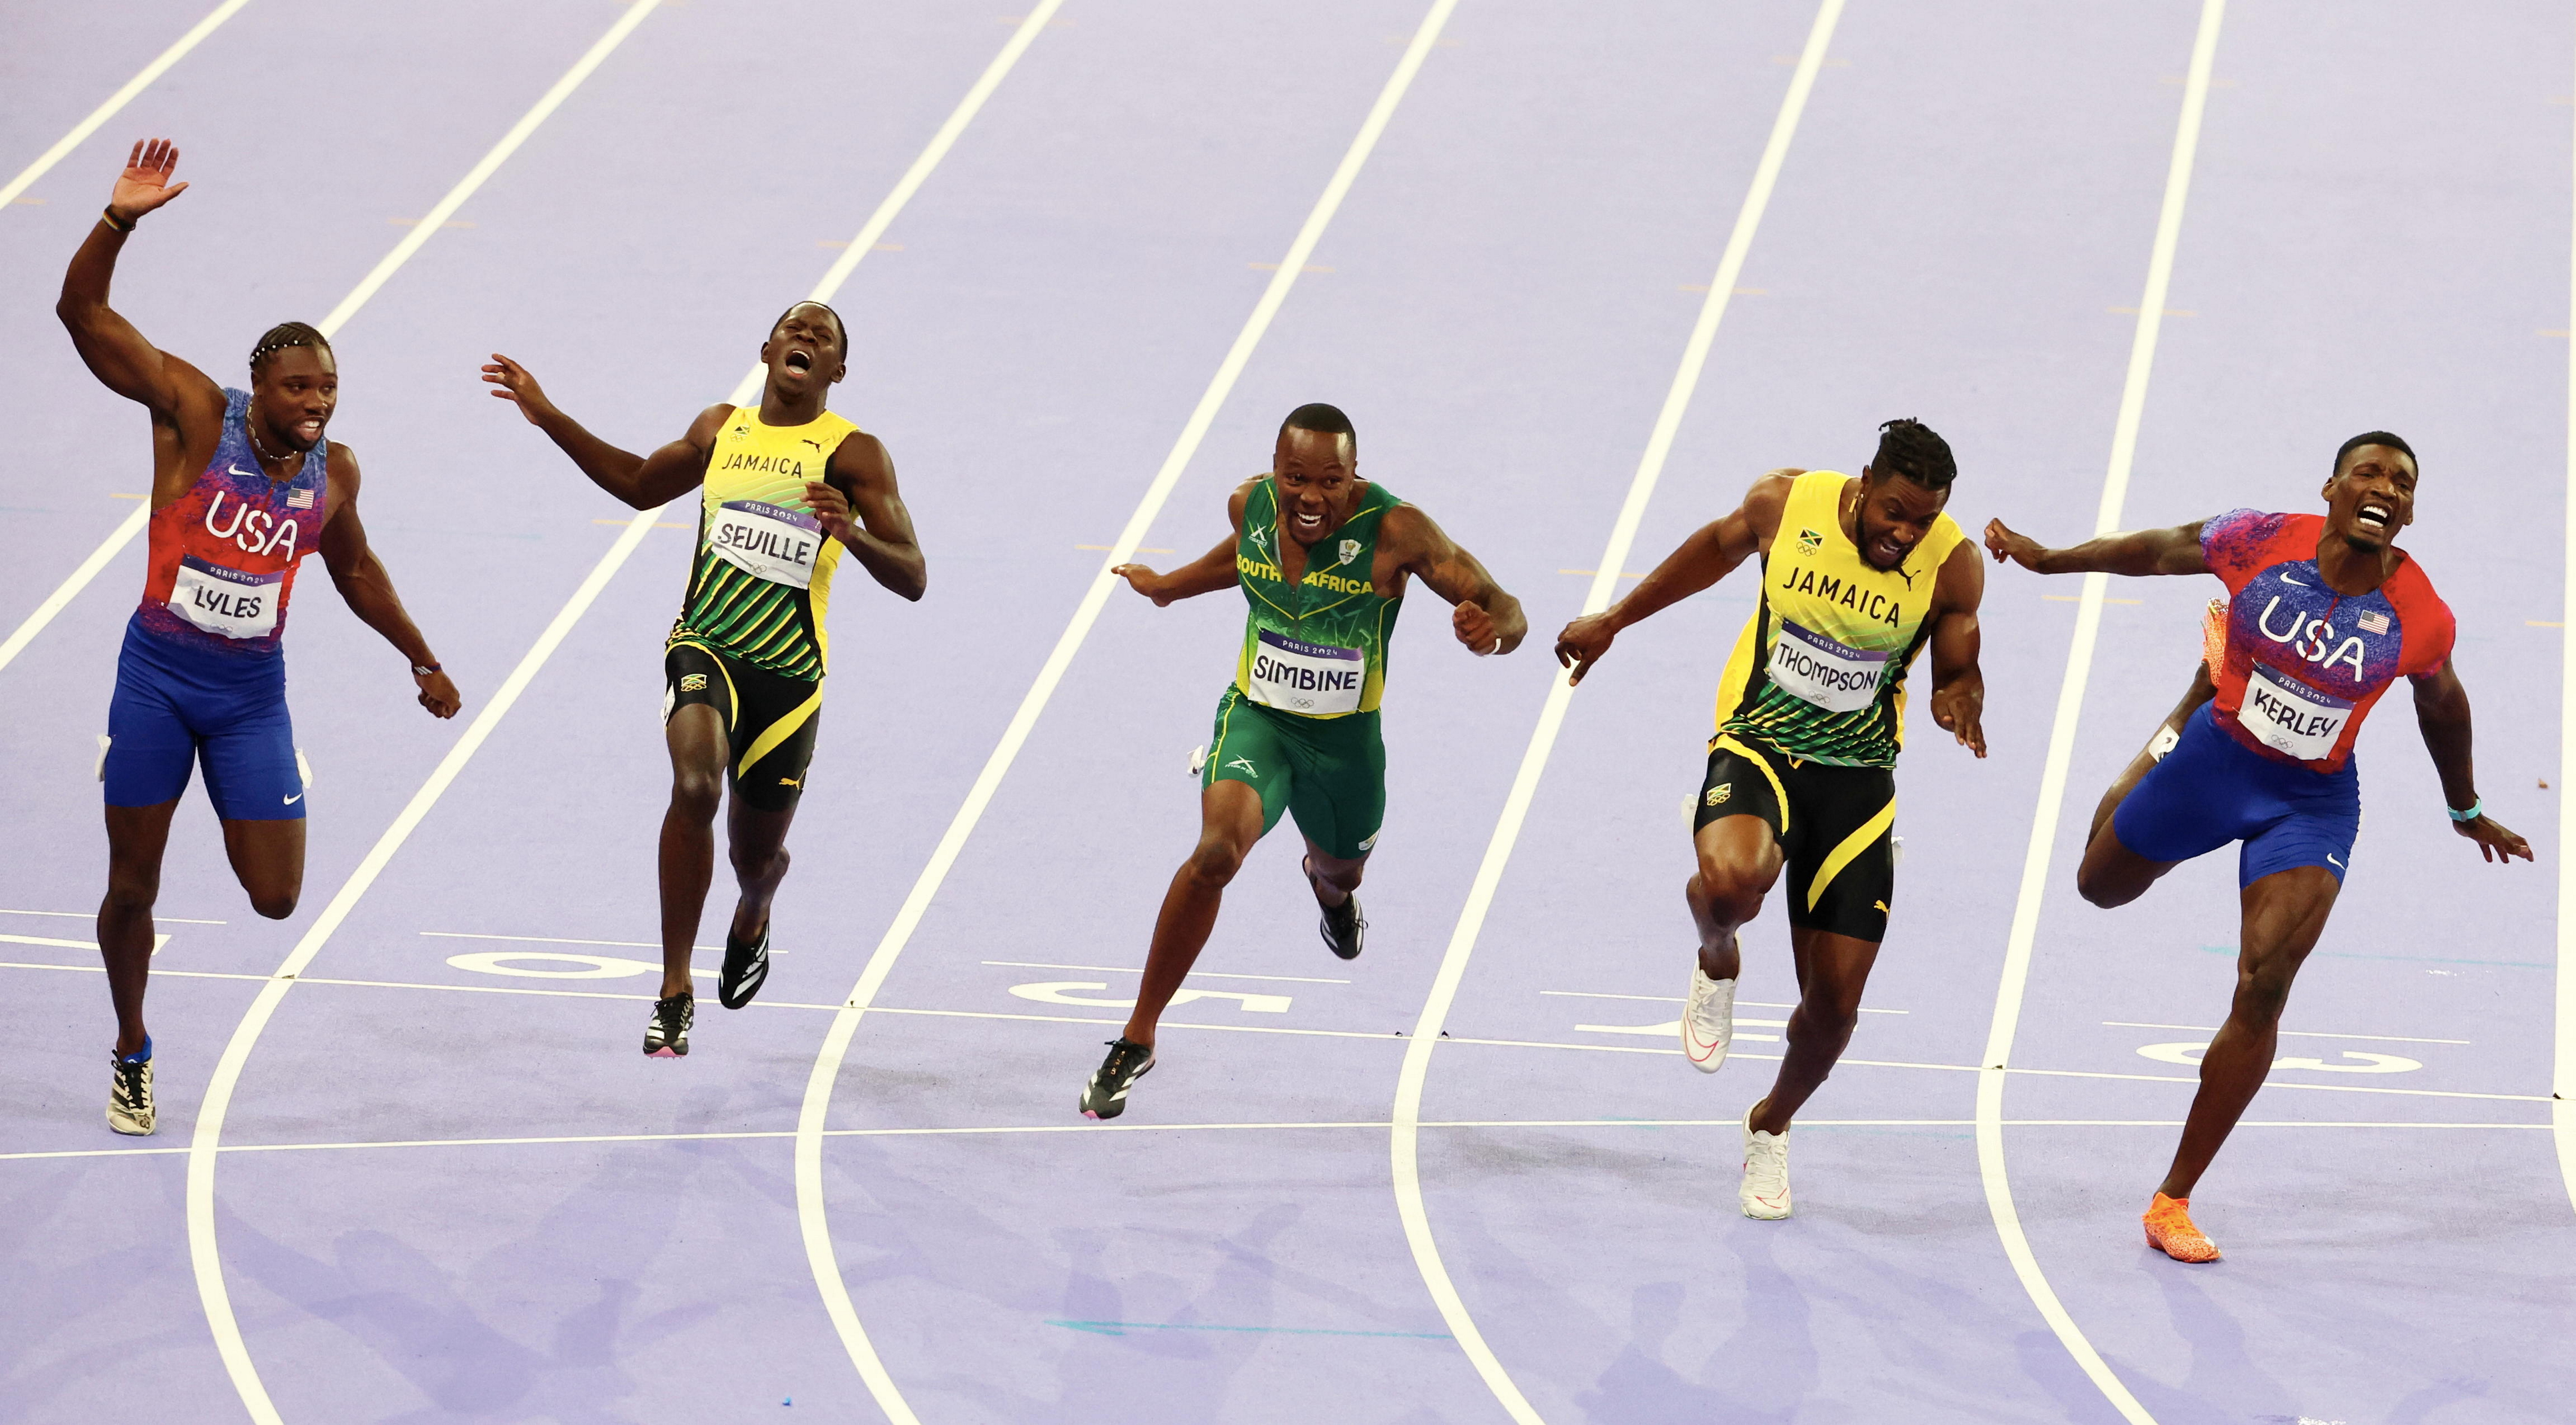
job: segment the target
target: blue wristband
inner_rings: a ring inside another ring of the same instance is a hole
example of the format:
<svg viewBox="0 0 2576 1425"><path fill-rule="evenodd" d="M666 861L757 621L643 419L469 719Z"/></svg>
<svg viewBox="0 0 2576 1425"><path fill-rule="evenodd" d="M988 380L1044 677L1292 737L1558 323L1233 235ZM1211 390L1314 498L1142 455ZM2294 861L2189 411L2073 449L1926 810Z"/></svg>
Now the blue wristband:
<svg viewBox="0 0 2576 1425"><path fill-rule="evenodd" d="M2456 823L2465 823L2479 819L2483 814L2483 803L2481 797L2466 810L2446 809L2450 818Z"/></svg>

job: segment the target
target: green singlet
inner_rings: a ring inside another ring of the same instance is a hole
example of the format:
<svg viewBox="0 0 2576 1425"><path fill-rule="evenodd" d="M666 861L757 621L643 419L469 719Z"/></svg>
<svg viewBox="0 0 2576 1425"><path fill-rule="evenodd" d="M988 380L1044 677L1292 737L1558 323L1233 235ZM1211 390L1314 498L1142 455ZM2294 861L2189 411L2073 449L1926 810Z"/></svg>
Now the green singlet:
<svg viewBox="0 0 2576 1425"><path fill-rule="evenodd" d="M1236 553L1238 578L1248 603L1247 623L1234 683L1221 696L1203 782L1241 781L1261 793L1265 833L1287 812L1327 856L1354 861L1372 850L1383 819L1385 762L1378 717L1388 643L1402 600L1378 595L1371 579L1384 513L1403 502L1374 482L1364 485L1350 519L1307 551L1307 569L1297 586L1288 585L1277 554L1282 539L1275 480L1265 478L1247 497Z"/></svg>

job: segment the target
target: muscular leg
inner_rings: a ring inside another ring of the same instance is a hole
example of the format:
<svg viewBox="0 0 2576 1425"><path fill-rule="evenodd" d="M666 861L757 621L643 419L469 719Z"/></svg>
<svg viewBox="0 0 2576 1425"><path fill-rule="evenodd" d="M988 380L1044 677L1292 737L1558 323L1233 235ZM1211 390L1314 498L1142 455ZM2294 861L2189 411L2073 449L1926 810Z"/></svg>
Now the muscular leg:
<svg viewBox="0 0 2576 1425"><path fill-rule="evenodd" d="M1796 1112L1829 1075L1855 1028L1863 991L1879 948L1876 943L1816 930L1793 928L1791 937L1802 998L1786 1025L1787 1050L1770 1093L1750 1111L1749 1122L1757 1132L1786 1133Z"/></svg>
<svg viewBox="0 0 2576 1425"><path fill-rule="evenodd" d="M2237 983L2230 1013L2202 1059L2199 1085L2171 1166L2159 1190L2174 1199L2186 1199L2267 1076L2275 1057L2278 1023L2296 973L2319 938L2341 885L2327 868L2310 866L2281 871L2261 878L2241 891L2242 931Z"/></svg>
<svg viewBox="0 0 2576 1425"><path fill-rule="evenodd" d="M1157 917L1138 998L1122 1035L1136 1044L1152 1045L1159 1015L1183 983L1212 930L1225 889L1264 830L1263 802L1258 791L1243 782L1219 779L1202 790L1202 831L1199 843L1174 876ZM1357 885L1356 871L1348 884Z"/></svg>
<svg viewBox="0 0 2576 1425"><path fill-rule="evenodd" d="M1339 907L1355 893L1362 881L1367 857L1345 860L1327 855L1311 838L1307 838L1303 868L1321 905L1327 909Z"/></svg>
<svg viewBox="0 0 2576 1425"><path fill-rule="evenodd" d="M140 1051L147 1035L142 1010L155 935L152 914L169 827L177 800L141 807L105 807L110 859L109 882L97 916L96 929L119 1028L116 1050L121 1055Z"/></svg>
<svg viewBox="0 0 2576 1425"><path fill-rule="evenodd" d="M728 851L741 893L730 924L733 938L755 943L767 927L771 902L792 860L783 845L796 812L793 805L779 811L767 811L747 805L737 793L728 804Z"/></svg>
<svg viewBox="0 0 2576 1425"><path fill-rule="evenodd" d="M1739 928L1759 914L1763 899L1781 874L1783 853L1767 821L1750 814L1722 817L1703 826L1693 835L1699 868L1686 884L1686 898L1700 935L1698 958L1701 972L1712 980L1736 979L1740 971Z"/></svg>
<svg viewBox="0 0 2576 1425"><path fill-rule="evenodd" d="M239 882L249 895L256 913L268 919L284 919L293 913L299 901L305 858L307 822L301 818L281 820L223 820L221 824L227 856Z"/></svg>
<svg viewBox="0 0 2576 1425"><path fill-rule="evenodd" d="M2113 908L2134 901L2177 862L2154 861L2130 850L2119 841L2112 824L2117 809L2157 760L2144 746L2105 793L2094 814L2085 853L2078 870L2078 890L2084 899L2101 908ZM2192 685L2158 729L2178 735L2191 714L2215 695L2206 662L2196 667Z"/></svg>
<svg viewBox="0 0 2576 1425"><path fill-rule="evenodd" d="M658 860L664 970L659 995L666 997L691 992L690 961L714 867L713 821L723 794L729 747L721 714L709 704L691 703L675 708L665 728L673 772L672 794L661 831Z"/></svg>

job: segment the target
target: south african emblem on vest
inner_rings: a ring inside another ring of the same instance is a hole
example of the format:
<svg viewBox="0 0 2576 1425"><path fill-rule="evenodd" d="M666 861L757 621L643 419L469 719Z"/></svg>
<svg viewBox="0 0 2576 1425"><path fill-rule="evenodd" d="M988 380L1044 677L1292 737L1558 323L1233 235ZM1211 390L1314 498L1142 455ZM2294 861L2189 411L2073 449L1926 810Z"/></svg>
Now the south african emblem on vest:
<svg viewBox="0 0 2576 1425"><path fill-rule="evenodd" d="M1342 539L1339 544L1339 555L1338 564L1347 565L1355 559L1361 548L1360 542L1352 539Z"/></svg>

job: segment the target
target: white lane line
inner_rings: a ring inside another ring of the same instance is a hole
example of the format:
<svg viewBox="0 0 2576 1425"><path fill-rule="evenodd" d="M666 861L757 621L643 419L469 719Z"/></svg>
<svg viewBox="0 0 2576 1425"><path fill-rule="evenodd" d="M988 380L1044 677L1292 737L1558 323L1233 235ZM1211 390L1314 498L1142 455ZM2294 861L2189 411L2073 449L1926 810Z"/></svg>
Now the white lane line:
<svg viewBox="0 0 2576 1425"><path fill-rule="evenodd" d="M2570 903L2576 903L2576 839L2567 834L2572 820L2561 811L2558 863L2553 1081L2555 1144L2561 1175L2572 1205L2576 1205L2576 918L2571 918ZM2576 629L2576 341L2569 344L2568 403L2568 462L2566 486L2564 625ZM2576 641L2562 640L2562 713L2561 788L2569 787L2566 777L2576 773ZM2576 331L2576 285L2571 285L2570 331ZM2571 284L2576 284L2576 243L2571 244Z"/></svg>
<svg viewBox="0 0 2576 1425"><path fill-rule="evenodd" d="M283 1425L247 1355L230 1305L214 1240L213 1173L222 1120L242 1065L283 995L582 616L655 524L660 508L638 511L406 808L391 825L261 992L220 1059L194 1130L187 1196L192 1262L220 1350L256 1425ZM827 303L937 164L1062 0L1041 0L861 229L849 252L832 265L808 299ZM835 1323L879 1406L899 1423L914 1420L853 1317ZM541 102L538 109L549 113L659 1L635 0L633 7ZM763 370L755 364L733 391L732 404L745 405L759 396ZM414 229L413 238L435 230L456 205L445 201ZM514 149L534 125L524 118L503 144ZM478 185L498 163L489 157L467 181ZM368 281L379 286L388 270L381 265Z"/></svg>
<svg viewBox="0 0 2576 1425"><path fill-rule="evenodd" d="M1685 1002L1684 997L1542 990L1537 992L1543 996L1597 998L1675 1004ZM1743 1006L1795 1009L1795 1003L1764 1002L1737 1000L1735 1004ZM1910 1014L1908 1010L1863 1007L1860 1012L1865 1013L1896 1015Z"/></svg>
<svg viewBox="0 0 2576 1425"><path fill-rule="evenodd" d="M648 1143L693 1141L794 1139L794 1130L744 1130L344 1142L222 1145L223 1154L399 1148ZM1158 1124L1138 1122L923 1128L826 1129L824 1137L967 1137L1038 1134L1178 1133L1225 1130L1388 1129L1391 1120ZM1736 1128L1740 1120L1598 1118L1549 1120L1423 1120L1416 1126L1428 1129L1565 1128ZM2551 1123L2279 1120L2239 1122L2240 1129L2552 1130ZM166 1156L188 1153L185 1147L0 1152L0 1161ZM1914 1127L1972 1127L1975 1119L1801 1119L1801 1128ZM2184 1120L2033 1120L2007 1120L2011 1127L2180 1127Z"/></svg>
<svg viewBox="0 0 2576 1425"><path fill-rule="evenodd" d="M608 940L450 932L420 931L421 936L437 938L455 938L524 943L588 945L593 946L662 949L660 942L632 942ZM701 951L722 951L722 945L694 945L693 949ZM623 526L631 521L614 521Z"/></svg>
<svg viewBox="0 0 2576 1425"><path fill-rule="evenodd" d="M248 0L225 0L74 126L67 134L4 185L0 185L0 208L5 208L115 114L246 4Z"/></svg>
<svg viewBox="0 0 2576 1425"><path fill-rule="evenodd" d="M625 14L539 100L391 251L317 325L326 339L332 337L445 223L661 1L633 0ZM147 498L0 644L0 669L4 669L106 566L148 524L153 506Z"/></svg>
<svg viewBox="0 0 2576 1425"><path fill-rule="evenodd" d="M1195 969L1189 972L1191 977L1350 985L1352 980L1342 979L1277 975L1263 975L1199 971ZM1054 969L1133 974L1142 974L1142 967L1107 967L1087 965L1066 965L986 960L981 963L987 966Z"/></svg>
<svg viewBox="0 0 2576 1425"><path fill-rule="evenodd" d="M231 1036L211 1078L192 1133L185 1201L192 1270L211 1332L234 1388L255 1425L282 1425L282 1419L250 1356L229 1298L215 1233L214 1180L220 1134L239 1075L266 1024L287 991L506 712L602 587L624 554L614 551L583 584L381 837L260 991ZM327 335L348 319L427 239L643 20L660 0L636 0L503 137L414 231L319 325ZM631 549L632 529L617 548Z"/></svg>
<svg viewBox="0 0 2576 1425"><path fill-rule="evenodd" d="M2469 1045L2472 1041L2436 1038L2279 1030L2282 1037L2313 1037L2371 1042L2394 1042ZM2103 1021L2104 1027L2135 1027L2189 1031L2216 1034L2218 1029L2209 1027L2139 1022Z"/></svg>
<svg viewBox="0 0 2576 1425"><path fill-rule="evenodd" d="M0 909L0 915L22 915L95 921L96 911L68 912ZM217 920L195 919L160 915L156 912L154 918L156 922L210 925L225 925L227 921Z"/></svg>
<svg viewBox="0 0 2576 1425"><path fill-rule="evenodd" d="M800 1114L795 1173L799 1216L813 1279L845 1341L853 1338L858 1325L829 1233L822 1169L822 1132L837 1075L857 1026L906 945L1117 584L1108 570L1131 559L1299 277L1458 1L1434 0L1417 31L1201 397L1166 459L1099 568L1089 588L854 986L843 1013L836 1016L811 1070ZM888 1412L896 1425L914 1425L909 1409Z"/></svg>
<svg viewBox="0 0 2576 1425"><path fill-rule="evenodd" d="M2004 1154L2002 1100L2085 690L2109 579L2099 572L2085 575L2066 672L2061 685L1978 1087L1977 1107L1980 1174L2001 1245L2023 1287L2058 1339L2107 1399L2131 1425L2154 1425L2152 1416L2104 1361L2063 1306L2036 1260L2012 1198ZM2204 0L2176 127L2157 228L2138 314L2095 527L2098 534L2119 528L2167 297L2226 0Z"/></svg>
<svg viewBox="0 0 2576 1425"><path fill-rule="evenodd" d="M1570 702L1573 689L1560 668L1555 677L1407 1048L1396 1091L1390 1145L1392 1176L1399 1213L1418 1271L1450 1330L1507 1413L1520 1425L1540 1425L1541 1419L1478 1331L1439 1254L1420 1184L1417 1129L1429 1063ZM1587 593L1583 609L1586 614L1607 607L1762 220L1843 7L1842 0L1822 0L1705 299Z"/></svg>

